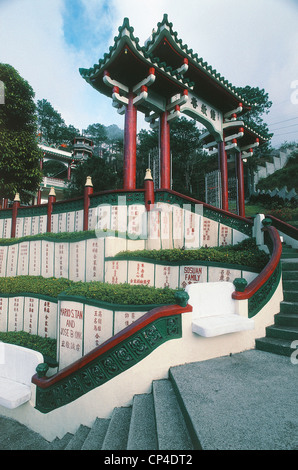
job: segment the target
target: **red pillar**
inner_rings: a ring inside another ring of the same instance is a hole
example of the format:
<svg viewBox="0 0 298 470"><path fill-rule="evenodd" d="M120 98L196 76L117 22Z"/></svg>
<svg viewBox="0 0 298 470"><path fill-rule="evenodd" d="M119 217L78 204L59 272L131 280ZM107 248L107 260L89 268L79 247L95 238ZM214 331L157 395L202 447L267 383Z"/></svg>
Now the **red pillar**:
<svg viewBox="0 0 298 470"><path fill-rule="evenodd" d="M137 109L133 103L134 94L131 91L128 96L129 101L126 108L125 117L124 142L124 161L123 184L123 188L130 190L136 189L136 145L137 123Z"/></svg>
<svg viewBox="0 0 298 470"><path fill-rule="evenodd" d="M238 207L239 215L243 217L245 217L245 203L244 182L244 177L243 162L241 152L238 152L236 156L236 165L238 184Z"/></svg>
<svg viewBox="0 0 298 470"><path fill-rule="evenodd" d="M41 190L39 187L37 195L37 205L41 204Z"/></svg>
<svg viewBox="0 0 298 470"><path fill-rule="evenodd" d="M218 144L219 156L219 167L221 174L221 183L222 189L221 187L222 197L222 209L228 211L228 177L227 158L227 154L225 149L225 145L224 141L223 141Z"/></svg>
<svg viewBox="0 0 298 470"><path fill-rule="evenodd" d="M3 203L3 209L7 209L8 207L8 199L6 198L4 198Z"/></svg>
<svg viewBox="0 0 298 470"><path fill-rule="evenodd" d="M56 196L54 188L51 188L48 198L47 217L47 232L51 232L51 223L52 215L53 205L56 201Z"/></svg>
<svg viewBox="0 0 298 470"><path fill-rule="evenodd" d="M160 143L159 141L160 147L160 189L171 189L171 164L170 141L170 126L167 120L168 112L166 111L161 115L160 120L160 131L159 135Z"/></svg>
<svg viewBox="0 0 298 470"><path fill-rule="evenodd" d="M12 217L11 234L11 238L15 238L16 230L16 221L17 217L18 209L20 206L20 200L19 195L17 192L13 203L12 212Z"/></svg>
<svg viewBox="0 0 298 470"><path fill-rule="evenodd" d="M145 195L144 194L145 200L145 206L147 211L150 211L150 206L154 204L155 200L154 187L154 183L152 178L151 171L150 169L147 169L144 181Z"/></svg>
<svg viewBox="0 0 298 470"><path fill-rule="evenodd" d="M84 215L83 230L86 231L88 230L88 221L89 213L90 199L89 195L93 194L93 186L92 182L91 177L87 177L85 186L84 191Z"/></svg>
<svg viewBox="0 0 298 470"><path fill-rule="evenodd" d="M67 180L70 181L71 177L71 165L72 164L68 163L67 172Z"/></svg>

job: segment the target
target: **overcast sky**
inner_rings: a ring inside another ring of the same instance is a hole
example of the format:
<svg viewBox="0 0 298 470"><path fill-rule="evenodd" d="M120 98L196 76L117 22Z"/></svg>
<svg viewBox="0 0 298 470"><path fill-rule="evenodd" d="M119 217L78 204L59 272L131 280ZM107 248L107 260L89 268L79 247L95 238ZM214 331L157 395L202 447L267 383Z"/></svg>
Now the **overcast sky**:
<svg viewBox="0 0 298 470"><path fill-rule="evenodd" d="M270 114L265 119L271 130L276 133L271 143L276 146L285 141L298 141L298 0L153 0L149 1L139 0L0 0L0 61L12 65L30 84L36 93L36 100L46 98L67 122L82 130L90 124L98 122L105 125L116 124L123 129L123 119L111 105L111 100L99 94L81 78L78 69L91 67L100 59L113 43L124 17L128 17L141 44L150 36L152 30L166 13L183 42L219 72L235 86L255 86L266 89L273 104ZM145 127L144 116L138 112L138 129Z"/></svg>

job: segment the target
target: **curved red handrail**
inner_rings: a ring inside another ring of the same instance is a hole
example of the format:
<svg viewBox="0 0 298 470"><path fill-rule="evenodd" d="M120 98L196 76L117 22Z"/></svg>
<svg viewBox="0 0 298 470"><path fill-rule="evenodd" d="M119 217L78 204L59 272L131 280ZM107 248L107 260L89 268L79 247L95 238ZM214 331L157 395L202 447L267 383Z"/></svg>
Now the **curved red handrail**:
<svg viewBox="0 0 298 470"><path fill-rule="evenodd" d="M127 327L111 338L106 341L72 364L66 367L56 374L50 377L44 377L40 378L36 373L32 378L32 383L33 383L43 389L45 389L74 373L95 359L99 358L103 354L146 326L160 318L184 313L192 311L192 307L189 304L185 307L175 304L156 308L151 310Z"/></svg>
<svg viewBox="0 0 298 470"><path fill-rule="evenodd" d="M276 228L271 226L263 228L263 231L267 231L273 243L273 251L271 257L269 261L258 276L249 284L243 292L236 291L232 294L232 298L236 300L242 300L251 298L265 283L270 277L273 273L279 264L282 251L282 246L279 234Z"/></svg>
<svg viewBox="0 0 298 470"><path fill-rule="evenodd" d="M273 226L274 226L279 230L285 234L295 239L296 240L298 240L298 229L295 227L269 214L264 217L269 218L272 220Z"/></svg>

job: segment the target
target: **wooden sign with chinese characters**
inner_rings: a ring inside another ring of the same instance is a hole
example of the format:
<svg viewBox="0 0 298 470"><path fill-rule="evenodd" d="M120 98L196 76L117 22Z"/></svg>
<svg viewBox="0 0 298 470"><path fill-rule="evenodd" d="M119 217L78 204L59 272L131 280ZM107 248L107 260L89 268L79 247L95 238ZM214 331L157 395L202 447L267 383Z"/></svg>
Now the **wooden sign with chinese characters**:
<svg viewBox="0 0 298 470"><path fill-rule="evenodd" d="M60 327L59 350L59 366L60 370L83 356L83 304L75 302L61 301L60 304Z"/></svg>
<svg viewBox="0 0 298 470"><path fill-rule="evenodd" d="M119 311L115 311L115 319L114 330L114 334L116 334L121 331L128 326L145 314L145 312L133 312Z"/></svg>
<svg viewBox="0 0 298 470"><path fill-rule="evenodd" d="M207 267L203 266L199 266L193 265L191 266L180 266L180 287L184 288L188 285L194 283L203 282L207 282Z"/></svg>
<svg viewBox="0 0 298 470"><path fill-rule="evenodd" d="M9 299L8 314L8 331L22 331L23 329L23 318L24 298L22 297L10 297Z"/></svg>
<svg viewBox="0 0 298 470"><path fill-rule="evenodd" d="M38 331L38 335L42 337L56 339L57 337L57 331L58 309L58 304L47 300L39 299L39 312Z"/></svg>
<svg viewBox="0 0 298 470"><path fill-rule="evenodd" d="M101 344L105 341L113 336L113 311L89 305L85 305L84 324L84 355L86 354Z"/></svg>
<svg viewBox="0 0 298 470"><path fill-rule="evenodd" d="M86 282L95 281L103 281L104 269L104 244L105 240L102 238L98 238L94 239L90 239L86 240Z"/></svg>

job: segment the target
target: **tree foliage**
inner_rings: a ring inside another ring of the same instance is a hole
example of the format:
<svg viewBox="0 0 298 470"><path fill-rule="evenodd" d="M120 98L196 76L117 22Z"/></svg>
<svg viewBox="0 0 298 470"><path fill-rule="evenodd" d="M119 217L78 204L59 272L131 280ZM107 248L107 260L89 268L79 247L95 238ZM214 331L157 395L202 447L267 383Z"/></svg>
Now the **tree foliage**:
<svg viewBox="0 0 298 470"><path fill-rule="evenodd" d="M0 63L0 80L4 83L5 93L5 104L0 106L0 198L4 198L13 199L16 193L19 192L22 202L28 202L36 192L38 188L42 177L40 171L39 162L42 155L38 147L36 139L36 132L37 132L34 97L34 91L27 81L23 79L15 69L11 65Z"/></svg>

